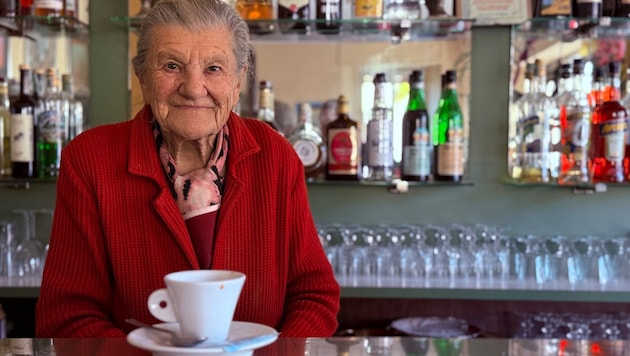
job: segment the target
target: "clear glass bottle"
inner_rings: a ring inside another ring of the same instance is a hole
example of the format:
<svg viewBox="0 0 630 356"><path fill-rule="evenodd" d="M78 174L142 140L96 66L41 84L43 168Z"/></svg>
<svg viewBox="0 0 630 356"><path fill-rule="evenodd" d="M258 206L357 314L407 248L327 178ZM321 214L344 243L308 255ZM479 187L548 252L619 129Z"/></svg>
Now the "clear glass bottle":
<svg viewBox="0 0 630 356"><path fill-rule="evenodd" d="M545 64L537 58L534 64L534 77L532 83L532 95L530 100L523 101L521 106L519 123L521 135L520 141L521 147L521 174L519 180L526 183L539 182L551 182L558 177L560 162L560 144L561 134L559 114L556 103L546 92L546 71Z"/></svg>
<svg viewBox="0 0 630 356"><path fill-rule="evenodd" d="M342 0L316 0L316 28L319 33L326 34L338 34L341 27L342 11Z"/></svg>
<svg viewBox="0 0 630 356"><path fill-rule="evenodd" d="M431 163L432 149L430 131L430 123L425 101L425 90L422 70L415 70L409 75L410 93L407 109L403 118L402 143L403 148L401 178L408 181L428 181L431 174Z"/></svg>
<svg viewBox="0 0 630 356"><path fill-rule="evenodd" d="M609 62L607 85L605 89L603 102L595 107L591 120L591 133L589 155L591 167L592 183L607 182L614 182L619 183L623 182L628 174L629 169L625 155L628 132L628 117L626 109L619 103L620 71L620 62ZM624 164L627 166L624 175Z"/></svg>
<svg viewBox="0 0 630 356"><path fill-rule="evenodd" d="M436 151L435 180L444 181L460 182L463 178L465 161L464 152L464 141L463 116L459 105L457 93L457 78L455 70L449 70L445 72L444 83L445 88L442 94L441 105L437 114L438 121L437 126L437 144L435 148Z"/></svg>
<svg viewBox="0 0 630 356"><path fill-rule="evenodd" d="M36 138L37 146L37 170L39 178L44 178L57 177L60 165L61 152L66 140L66 129L64 112L65 106L59 88L59 80L56 69L50 67L46 72L46 87L44 95L42 99L42 109L38 115L37 122L37 134Z"/></svg>
<svg viewBox="0 0 630 356"><path fill-rule="evenodd" d="M7 177L11 176L11 156L10 152L11 140L10 128L11 118L9 97L8 90L8 84L4 79L0 79L0 176Z"/></svg>
<svg viewBox="0 0 630 356"><path fill-rule="evenodd" d="M590 178L588 166L588 147L590 136L590 125L591 109L588 100L588 94L584 87L584 59L575 59L573 63L573 85L566 100L559 102L561 115L562 135L562 145L563 145L560 176L558 182L561 184L576 184L588 182Z"/></svg>
<svg viewBox="0 0 630 356"><path fill-rule="evenodd" d="M275 120L274 99L273 87L271 81L267 80L260 81L259 92L259 106L257 118L262 121L266 123L275 130L282 134Z"/></svg>
<svg viewBox="0 0 630 356"><path fill-rule="evenodd" d="M65 111L64 115L66 122L66 137L67 143L78 135L83 132L85 123L84 110L82 101L75 98L73 80L72 76L69 74L62 74L62 99L66 102L64 107Z"/></svg>
<svg viewBox="0 0 630 356"><path fill-rule="evenodd" d="M299 107L299 120L298 125L294 131L288 136L288 140L292 145L300 158L304 166L306 179L312 181L319 179L324 173L326 158L326 146L320 132L312 123L312 106L308 103L301 103Z"/></svg>
<svg viewBox="0 0 630 356"><path fill-rule="evenodd" d="M358 181L360 178L360 171L359 167L360 157L359 155L360 145L358 129L358 124L349 117L349 102L346 96L340 95L337 101L337 118L326 126L327 136L327 145L326 180L341 180Z"/></svg>
<svg viewBox="0 0 630 356"><path fill-rule="evenodd" d="M12 177L17 178L30 178L35 176L36 169L35 166L35 121L36 103L33 98L32 69L27 65L20 65L20 96L11 105L11 163Z"/></svg>
<svg viewBox="0 0 630 356"><path fill-rule="evenodd" d="M367 127L366 151L367 155L367 168L365 180L376 181L390 181L393 177L394 166L393 149L393 88L392 83L387 80L385 73L377 73L374 78L374 105L372 111L372 115Z"/></svg>

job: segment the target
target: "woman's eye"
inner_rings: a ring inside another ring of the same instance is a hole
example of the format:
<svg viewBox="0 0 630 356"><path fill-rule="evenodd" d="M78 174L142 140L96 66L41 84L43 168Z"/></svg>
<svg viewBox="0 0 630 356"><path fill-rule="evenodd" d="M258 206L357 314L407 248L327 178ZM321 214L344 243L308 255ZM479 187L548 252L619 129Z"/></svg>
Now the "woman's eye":
<svg viewBox="0 0 630 356"><path fill-rule="evenodd" d="M221 70L222 69L218 66L209 66L208 69L210 72L216 72Z"/></svg>
<svg viewBox="0 0 630 356"><path fill-rule="evenodd" d="M166 63L166 68L170 70L176 70L178 69L178 65L174 63L168 63L167 65Z"/></svg>

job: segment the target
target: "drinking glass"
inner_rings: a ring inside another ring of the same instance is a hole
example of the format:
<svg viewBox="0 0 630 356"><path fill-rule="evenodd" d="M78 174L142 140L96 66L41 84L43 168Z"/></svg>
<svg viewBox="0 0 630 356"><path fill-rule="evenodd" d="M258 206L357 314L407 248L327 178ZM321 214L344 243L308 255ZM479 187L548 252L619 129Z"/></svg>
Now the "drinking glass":
<svg viewBox="0 0 630 356"><path fill-rule="evenodd" d="M17 246L15 254L15 261L17 274L21 277L33 277L41 275L42 267L41 259L44 249L40 241L35 240L36 230L36 210L22 209L16 209L14 212L22 215L23 221L24 231L22 239Z"/></svg>
<svg viewBox="0 0 630 356"><path fill-rule="evenodd" d="M11 221L0 221L0 276L10 278L16 276L15 263L15 252L17 245L17 225Z"/></svg>

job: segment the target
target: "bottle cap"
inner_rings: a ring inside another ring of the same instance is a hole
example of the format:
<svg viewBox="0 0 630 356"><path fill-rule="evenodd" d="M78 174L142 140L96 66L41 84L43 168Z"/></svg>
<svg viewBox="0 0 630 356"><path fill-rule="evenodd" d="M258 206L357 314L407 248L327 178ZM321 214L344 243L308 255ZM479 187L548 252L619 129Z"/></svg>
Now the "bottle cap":
<svg viewBox="0 0 630 356"><path fill-rule="evenodd" d="M608 65L609 75L612 76L617 74L620 73L620 62L616 61L611 61L613 62L609 62Z"/></svg>
<svg viewBox="0 0 630 356"><path fill-rule="evenodd" d="M271 81L267 80L262 80L260 83L260 89L272 89L272 85Z"/></svg>
<svg viewBox="0 0 630 356"><path fill-rule="evenodd" d="M595 81L602 81L605 77L604 67L599 66L595 68L594 75Z"/></svg>
<svg viewBox="0 0 630 356"><path fill-rule="evenodd" d="M565 63L563 64L561 64L559 73L561 78L570 78L572 73L571 64Z"/></svg>
<svg viewBox="0 0 630 356"><path fill-rule="evenodd" d="M374 78L374 83L383 83L387 81L385 73L377 73Z"/></svg>
<svg viewBox="0 0 630 356"><path fill-rule="evenodd" d="M349 111L349 103L348 99L345 95L341 95L338 97L337 104L337 112L340 114L347 114Z"/></svg>
<svg viewBox="0 0 630 356"><path fill-rule="evenodd" d="M456 71L452 70L447 70L444 75L445 77L445 84L455 83L457 75L456 76Z"/></svg>
<svg viewBox="0 0 630 356"><path fill-rule="evenodd" d="M423 81L423 71L421 70L413 70L409 77L409 81L410 83L415 82L419 82Z"/></svg>
<svg viewBox="0 0 630 356"><path fill-rule="evenodd" d="M573 73L576 74L583 74L584 64L584 60L580 58L573 60Z"/></svg>

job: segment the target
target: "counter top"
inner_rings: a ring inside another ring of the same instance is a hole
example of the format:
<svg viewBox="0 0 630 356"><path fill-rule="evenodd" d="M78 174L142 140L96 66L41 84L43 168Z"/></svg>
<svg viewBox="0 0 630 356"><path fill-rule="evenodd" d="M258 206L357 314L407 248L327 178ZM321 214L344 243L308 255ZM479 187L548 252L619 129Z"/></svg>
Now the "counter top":
<svg viewBox="0 0 630 356"><path fill-rule="evenodd" d="M630 341L608 341L549 339L449 339L402 337L345 337L323 338L281 338L273 343L257 350L238 353L238 355L296 356L367 355L439 355L451 356L460 355L474 356L503 355L627 355L630 350ZM11 352L11 346L20 343L31 343L35 355L76 356L94 355L107 356L148 356L152 353L129 344L125 338L111 338L109 339L2 339L0 350L3 355ZM167 356L198 354L205 354L199 349L183 349L183 352L157 352L152 355Z"/></svg>

